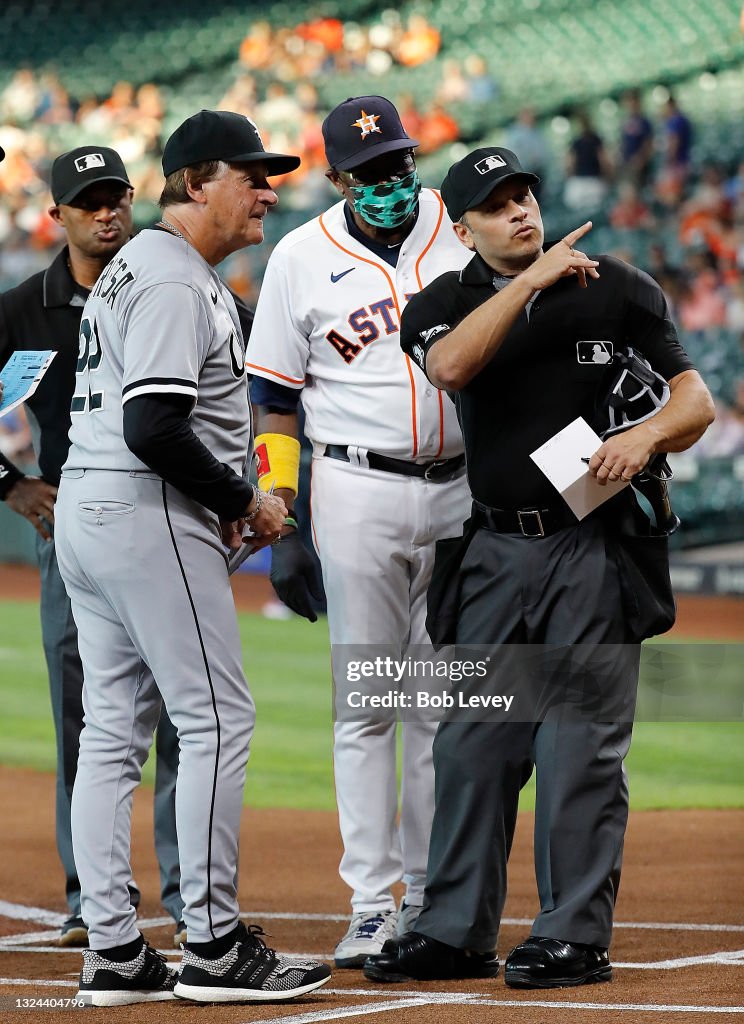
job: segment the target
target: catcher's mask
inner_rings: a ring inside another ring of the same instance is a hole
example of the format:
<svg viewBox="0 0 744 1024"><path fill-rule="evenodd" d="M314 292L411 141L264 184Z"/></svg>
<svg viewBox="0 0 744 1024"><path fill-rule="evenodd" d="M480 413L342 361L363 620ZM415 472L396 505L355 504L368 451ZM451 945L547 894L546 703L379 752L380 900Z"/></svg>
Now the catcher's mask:
<svg viewBox="0 0 744 1024"><path fill-rule="evenodd" d="M597 428L603 440L644 422L657 414L670 398L669 382L652 368L649 362L629 346L624 350L616 350L608 367L608 376L600 396L597 412ZM667 485L673 474L664 453L656 453L642 471L633 477L631 485L646 498L653 512L657 529L667 534L673 533L681 522L672 510Z"/></svg>
<svg viewBox="0 0 744 1024"><path fill-rule="evenodd" d="M600 421L604 411L606 421L599 431L603 440L618 433L644 422L656 414L668 401L670 394L668 382L654 370L646 359L629 347L615 352L609 365L609 378L606 391L601 400L601 407L598 411Z"/></svg>

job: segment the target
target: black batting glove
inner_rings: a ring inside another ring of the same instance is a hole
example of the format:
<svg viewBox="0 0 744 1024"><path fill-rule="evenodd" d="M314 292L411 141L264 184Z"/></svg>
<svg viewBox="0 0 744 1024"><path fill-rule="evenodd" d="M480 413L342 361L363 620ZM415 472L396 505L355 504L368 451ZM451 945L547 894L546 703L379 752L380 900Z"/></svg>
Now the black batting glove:
<svg viewBox="0 0 744 1024"><path fill-rule="evenodd" d="M306 618L311 622L317 621L317 615L312 604L312 598L320 602L323 597L322 588L318 580L315 563L296 532L290 532L272 547L272 562L270 578L277 595L292 611Z"/></svg>

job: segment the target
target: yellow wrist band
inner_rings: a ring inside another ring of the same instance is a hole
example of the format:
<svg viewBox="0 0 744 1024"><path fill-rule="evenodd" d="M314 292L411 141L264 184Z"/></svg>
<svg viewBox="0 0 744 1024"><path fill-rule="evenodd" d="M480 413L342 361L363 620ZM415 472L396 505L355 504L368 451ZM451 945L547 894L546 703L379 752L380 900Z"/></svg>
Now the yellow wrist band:
<svg viewBox="0 0 744 1024"><path fill-rule="evenodd" d="M298 440L288 435L276 433L263 433L255 438L255 455L257 466L259 488L266 493L272 490L289 489L296 495L298 491L300 452L300 444Z"/></svg>

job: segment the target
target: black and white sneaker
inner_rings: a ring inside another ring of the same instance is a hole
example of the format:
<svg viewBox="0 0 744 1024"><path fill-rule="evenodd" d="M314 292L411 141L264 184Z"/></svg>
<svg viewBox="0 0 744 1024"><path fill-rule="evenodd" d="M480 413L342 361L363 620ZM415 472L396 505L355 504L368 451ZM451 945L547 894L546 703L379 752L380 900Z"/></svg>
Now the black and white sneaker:
<svg viewBox="0 0 744 1024"><path fill-rule="evenodd" d="M286 1001L313 991L326 983L332 974L329 967L316 961L295 959L283 956L268 948L260 937L265 933L257 926L246 927L241 924L236 931L236 940L229 952L216 959L205 959L185 947L179 977L173 993L178 997L204 1003Z"/></svg>
<svg viewBox="0 0 744 1024"><path fill-rule="evenodd" d="M174 968L170 967L162 955L143 942L142 949L134 959L123 962L114 962L89 949L82 950L83 966L80 977L80 987L75 999L88 1006L106 1007L126 1005L135 1003L174 1000L173 990L178 976Z"/></svg>

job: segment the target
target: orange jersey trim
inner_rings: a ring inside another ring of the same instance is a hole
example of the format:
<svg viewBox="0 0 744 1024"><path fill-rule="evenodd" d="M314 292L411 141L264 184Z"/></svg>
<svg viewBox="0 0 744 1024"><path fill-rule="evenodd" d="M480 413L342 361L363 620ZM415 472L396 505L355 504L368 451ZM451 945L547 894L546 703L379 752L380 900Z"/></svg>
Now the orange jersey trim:
<svg viewBox="0 0 744 1024"><path fill-rule="evenodd" d="M310 523L313 540L315 545L316 553L320 559L320 552L312 511L312 494L313 482L314 460L311 460L310 473L310 491L308 499L308 506L310 513Z"/></svg>
<svg viewBox="0 0 744 1024"><path fill-rule="evenodd" d="M319 225L330 242L352 258L366 263L380 270L386 278L390 287L398 318L398 327L400 331L401 313L398 301L396 288L394 282L384 266L373 260L367 258L345 248L339 241L334 238L327 228L321 214L319 218ZM411 405L413 448L413 458L418 454L418 443L416 419L416 395L415 384L408 355L405 355L412 390Z"/></svg>
<svg viewBox="0 0 744 1024"><path fill-rule="evenodd" d="M409 356L405 354L406 364L409 376L412 394L412 421L413 443L413 458L418 454L418 443L416 419L416 390L415 381Z"/></svg>
<svg viewBox="0 0 744 1024"><path fill-rule="evenodd" d="M419 256L416 262L415 269L416 279L420 290L423 289L423 284L420 274L420 265L423 259L433 244L437 236L443 219L444 211L444 204L439 193L435 190L431 190L439 204L439 212L436 224L433 232L429 241ZM442 395L441 391L438 392L439 404L439 428L440 443L436 458L440 457L444 444L444 413Z"/></svg>
<svg viewBox="0 0 744 1024"><path fill-rule="evenodd" d="M420 290L424 288L421 278L419 268L423 259L433 244L438 234L439 229L441 225L444 213L444 204L438 192L431 190L437 199L439 206L439 212L436 224L432 236L416 261L415 269L416 279Z"/></svg>
<svg viewBox="0 0 744 1024"><path fill-rule="evenodd" d="M304 385L305 381L305 378L296 379L282 374L277 371L259 365L246 362L246 367L264 372L288 382L297 385Z"/></svg>
<svg viewBox="0 0 744 1024"><path fill-rule="evenodd" d="M440 441L438 450L435 458L439 458L442 452L444 444L444 419L443 402L442 391L438 389L438 391L440 426L439 439Z"/></svg>

